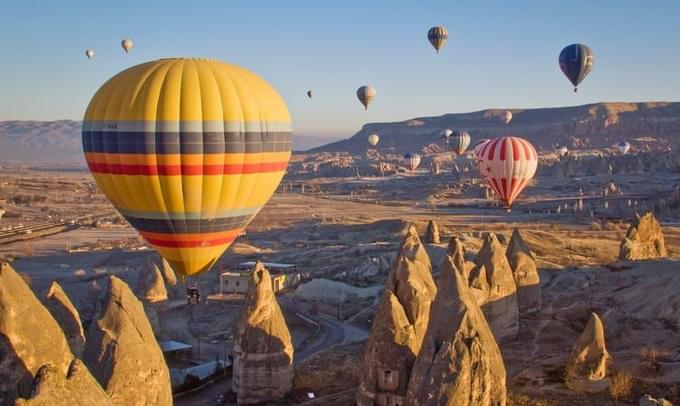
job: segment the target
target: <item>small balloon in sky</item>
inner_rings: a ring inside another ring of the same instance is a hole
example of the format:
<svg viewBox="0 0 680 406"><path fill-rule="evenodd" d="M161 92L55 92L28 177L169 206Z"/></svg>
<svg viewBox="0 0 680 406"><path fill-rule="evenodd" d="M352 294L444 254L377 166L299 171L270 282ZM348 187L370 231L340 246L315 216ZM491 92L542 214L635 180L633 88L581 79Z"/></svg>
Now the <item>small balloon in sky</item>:
<svg viewBox="0 0 680 406"><path fill-rule="evenodd" d="M131 39L127 38L121 41L121 45L125 52L128 53L133 47L133 43Z"/></svg>
<svg viewBox="0 0 680 406"><path fill-rule="evenodd" d="M368 109L368 105L372 102L376 94L376 90L372 87L368 85L364 85L357 89L357 96L359 100L366 110Z"/></svg>
<svg viewBox="0 0 680 406"><path fill-rule="evenodd" d="M90 61L93 57L94 57L95 53L92 49L87 49L85 52L85 54Z"/></svg>
<svg viewBox="0 0 680 406"><path fill-rule="evenodd" d="M442 47L443 48L448 38L448 32L446 28L442 26L437 26L429 29L427 36L430 43L435 49L438 54Z"/></svg>

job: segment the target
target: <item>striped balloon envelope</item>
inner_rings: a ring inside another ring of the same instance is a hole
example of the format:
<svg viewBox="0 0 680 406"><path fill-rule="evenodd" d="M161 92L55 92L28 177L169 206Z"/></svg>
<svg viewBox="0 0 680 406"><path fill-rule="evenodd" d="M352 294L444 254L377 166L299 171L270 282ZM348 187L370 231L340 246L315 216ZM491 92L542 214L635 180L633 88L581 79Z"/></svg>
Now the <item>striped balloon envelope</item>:
<svg viewBox="0 0 680 406"><path fill-rule="evenodd" d="M538 159L534 147L527 141L518 137L500 137L485 143L478 152L478 167L480 174L499 199L505 203L506 207L510 209L514 201L534 176L537 169Z"/></svg>
<svg viewBox="0 0 680 406"><path fill-rule="evenodd" d="M456 154L460 155L464 153L470 144L471 140L470 134L465 131L453 131L451 135L447 139L447 143L453 150Z"/></svg>
<svg viewBox="0 0 680 406"><path fill-rule="evenodd" d="M438 54L440 50L444 46L448 38L448 32L446 28L442 26L437 26L429 29L427 34L428 40L435 49Z"/></svg>
<svg viewBox="0 0 680 406"><path fill-rule="evenodd" d="M83 148L88 166L99 186L115 207L170 264L180 276L197 274L208 270L244 229L270 198L284 174L291 154L292 126L286 105L275 89L262 79L246 69L214 60L177 58L159 60L132 67L116 75L102 86L92 99L85 114L82 133Z"/></svg>
<svg viewBox="0 0 680 406"><path fill-rule="evenodd" d="M408 169L412 171L418 168L419 165L421 161L421 157L419 154L411 152L407 152L403 157L404 164L408 167Z"/></svg>

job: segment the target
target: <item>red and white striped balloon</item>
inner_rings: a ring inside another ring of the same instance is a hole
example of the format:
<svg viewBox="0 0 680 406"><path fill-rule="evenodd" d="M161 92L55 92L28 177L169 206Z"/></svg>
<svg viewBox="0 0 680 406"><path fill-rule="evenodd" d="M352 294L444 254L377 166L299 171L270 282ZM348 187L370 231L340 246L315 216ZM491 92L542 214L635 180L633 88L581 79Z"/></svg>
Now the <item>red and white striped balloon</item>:
<svg viewBox="0 0 680 406"><path fill-rule="evenodd" d="M516 198L527 185L536 172L538 162L536 150L528 141L518 137L500 137L485 143L477 154L479 172L498 197L509 209Z"/></svg>

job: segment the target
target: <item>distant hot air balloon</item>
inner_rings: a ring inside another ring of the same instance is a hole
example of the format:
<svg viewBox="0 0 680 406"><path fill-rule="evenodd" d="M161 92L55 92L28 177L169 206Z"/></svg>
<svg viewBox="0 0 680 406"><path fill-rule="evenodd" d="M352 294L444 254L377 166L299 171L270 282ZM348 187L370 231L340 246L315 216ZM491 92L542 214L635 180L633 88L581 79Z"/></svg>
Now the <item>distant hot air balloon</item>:
<svg viewBox="0 0 680 406"><path fill-rule="evenodd" d="M513 117L513 115L511 111L507 111L506 109L506 111L502 113L501 118L506 125L509 124Z"/></svg>
<svg viewBox="0 0 680 406"><path fill-rule="evenodd" d="M373 133L368 136L368 141L371 146L376 146L378 143L379 142L379 138L378 134Z"/></svg>
<svg viewBox="0 0 680 406"><path fill-rule="evenodd" d="M459 155L463 154L468 147L470 143L471 139L470 135L465 131L453 131L451 135L447 140L447 144L451 146L455 153Z"/></svg>
<svg viewBox="0 0 680 406"><path fill-rule="evenodd" d="M310 98L311 99L313 95L312 90L308 90L307 93L308 98Z"/></svg>
<svg viewBox="0 0 680 406"><path fill-rule="evenodd" d="M133 47L133 43L131 39L126 38L121 41L121 45L125 52L128 53Z"/></svg>
<svg viewBox="0 0 680 406"><path fill-rule="evenodd" d="M416 153L408 152L403 156L404 164L412 171L418 168L419 165L421 161L421 159L420 155Z"/></svg>
<svg viewBox="0 0 680 406"><path fill-rule="evenodd" d="M446 28L442 26L437 26L429 29L427 36L429 41L438 54L440 49L444 47L448 37L448 32Z"/></svg>
<svg viewBox="0 0 680 406"><path fill-rule="evenodd" d="M560 146L556 148L555 151L558 155L559 156L566 156L568 153L568 148L565 146Z"/></svg>
<svg viewBox="0 0 680 406"><path fill-rule="evenodd" d="M446 141L448 141L448 139L453 133L453 131L452 130L447 128L447 129L442 130L440 133L441 138L445 140Z"/></svg>
<svg viewBox="0 0 680 406"><path fill-rule="evenodd" d="M592 69L594 62L594 55L592 51L588 46L581 44L571 44L563 49L559 56L559 64L563 73L574 86L574 92L577 92L577 87L580 83L589 73Z"/></svg>
<svg viewBox="0 0 680 406"><path fill-rule="evenodd" d="M527 141L518 137L500 137L485 143L479 153L480 157L478 167L482 176L501 201L503 201L509 210L517 197L530 181L536 172L538 161L537 154L533 146Z"/></svg>
<svg viewBox="0 0 680 406"><path fill-rule="evenodd" d="M629 151L631 146L630 143L623 141L618 143L617 142L616 146L620 153L624 155Z"/></svg>
<svg viewBox="0 0 680 406"><path fill-rule="evenodd" d="M362 105L364 105L366 111L368 109L368 105L372 102L376 94L376 92L374 88L368 85L364 85L357 89L357 96Z"/></svg>
<svg viewBox="0 0 680 406"><path fill-rule="evenodd" d="M93 97L85 113L82 134L83 148L88 166L100 188L116 208L181 276L198 274L207 271L242 232L273 194L284 174L291 154L292 133L290 116L283 100L272 86L255 74L243 68L214 60L173 58L154 61L132 67L118 74L104 84Z"/></svg>
<svg viewBox="0 0 680 406"><path fill-rule="evenodd" d="M85 54L90 61L93 57L94 57L95 53L92 49L87 49L85 52Z"/></svg>

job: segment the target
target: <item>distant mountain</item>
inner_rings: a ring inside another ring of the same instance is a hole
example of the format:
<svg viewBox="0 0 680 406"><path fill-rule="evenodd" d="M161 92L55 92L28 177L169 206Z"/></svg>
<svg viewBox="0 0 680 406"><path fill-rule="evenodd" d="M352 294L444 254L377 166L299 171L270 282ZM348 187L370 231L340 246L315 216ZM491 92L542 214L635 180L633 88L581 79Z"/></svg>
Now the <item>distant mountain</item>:
<svg viewBox="0 0 680 406"><path fill-rule="evenodd" d="M32 164L41 163L52 163L85 164L81 146L81 122L69 120L60 120L58 121L0 121L0 161ZM300 135L295 135L293 141L293 150L302 151L337 140L338 137L320 137Z"/></svg>
<svg viewBox="0 0 680 406"><path fill-rule="evenodd" d="M608 147L619 141L629 141L634 149L657 149L680 146L680 102L648 102L644 103L601 103L570 107L527 109L509 109L513 114L513 119L508 126L500 118L505 109L493 109L467 113L446 114L441 116L416 118L395 123L371 123L364 125L360 131L350 138L312 149L308 152L348 152L356 154L364 152L368 146L367 138L372 132L380 135L378 149L383 152L404 153L410 151L433 151L443 144L440 135L441 130L448 128L468 131L472 137L472 144L481 139L510 135L516 135L527 139L540 149L550 149L554 144L565 145L571 148L601 148Z"/></svg>
<svg viewBox="0 0 680 406"><path fill-rule="evenodd" d="M6 121L0 122L0 161L9 161L23 163L80 163L84 164L84 159L81 147L81 123L77 121L67 120L57 121Z"/></svg>
<svg viewBox="0 0 680 406"><path fill-rule="evenodd" d="M294 136L293 150L302 151L312 148L309 152L340 152L361 153L366 150L368 135L375 132L380 135L379 150L384 152L433 151L443 144L439 134L441 130L448 128L468 131L473 139L473 145L479 139L496 137L504 135L516 135L529 139L538 149L550 149L554 144L565 145L571 148L603 148L623 140L631 142L634 149L657 149L671 147L680 147L680 102L649 102L645 103L601 103L570 107L530 109L509 109L514 115L510 125L503 124L501 116L505 109L492 109L475 112L447 114L442 116L417 118L395 123L369 123L349 139L333 142L333 137L318 137L299 135ZM0 160L33 164L38 163L57 163L84 164L80 138L81 122L69 120L53 121L0 121Z"/></svg>

